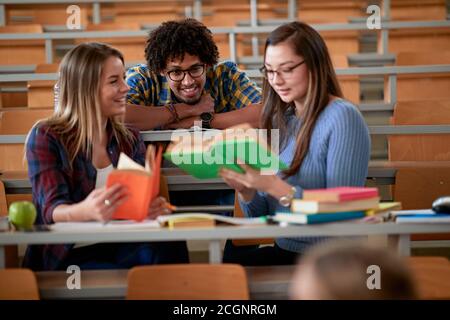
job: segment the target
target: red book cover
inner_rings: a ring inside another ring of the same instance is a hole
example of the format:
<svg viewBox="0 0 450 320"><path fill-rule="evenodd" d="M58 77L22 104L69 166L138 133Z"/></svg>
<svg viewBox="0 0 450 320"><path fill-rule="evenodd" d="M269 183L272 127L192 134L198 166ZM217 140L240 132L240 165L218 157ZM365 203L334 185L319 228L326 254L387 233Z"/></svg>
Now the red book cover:
<svg viewBox="0 0 450 320"><path fill-rule="evenodd" d="M366 199L371 198L378 197L378 188L356 187L334 187L336 188L318 189L303 190L303 200L310 200L326 202L342 202L356 200Z"/></svg>
<svg viewBox="0 0 450 320"><path fill-rule="evenodd" d="M129 194L124 203L117 208L112 217L114 219L120 219L140 221L144 220L147 216L149 207L151 203L159 194L160 178L160 168L162 156L162 148L159 148L155 157L154 149L147 152L146 161L146 166L145 170L141 169L117 169L110 173L107 180L106 186L109 187L117 183L126 186Z"/></svg>

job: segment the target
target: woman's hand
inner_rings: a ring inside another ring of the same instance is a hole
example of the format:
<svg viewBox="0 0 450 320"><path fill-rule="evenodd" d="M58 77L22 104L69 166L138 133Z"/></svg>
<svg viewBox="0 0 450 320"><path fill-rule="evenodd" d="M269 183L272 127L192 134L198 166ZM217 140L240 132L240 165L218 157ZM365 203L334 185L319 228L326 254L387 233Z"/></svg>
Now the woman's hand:
<svg viewBox="0 0 450 320"><path fill-rule="evenodd" d="M239 194L242 199L247 202L253 199L254 195L255 195L256 191L255 189L247 188L244 184L240 183L237 179L230 174L230 172L234 173L234 171L222 168L219 173L219 175L223 178L224 182L232 188L236 190Z"/></svg>
<svg viewBox="0 0 450 320"><path fill-rule="evenodd" d="M116 184L108 188L104 187L93 190L83 201L79 203L79 209L70 220L75 221L87 221L91 220L100 221L106 221L110 219L118 206L120 206L127 197L126 188L118 184Z"/></svg>
<svg viewBox="0 0 450 320"><path fill-rule="evenodd" d="M148 218L153 219L161 215L167 215L172 213L171 206L164 197L160 196L155 199L152 203L149 209Z"/></svg>
<svg viewBox="0 0 450 320"><path fill-rule="evenodd" d="M290 190L290 186L276 175L261 175L260 172L244 164L240 164L240 167L246 172L240 173L228 169L222 168L220 171L220 175L228 185L229 185L239 192L244 201L250 201L254 196L256 190L267 193L273 196L277 199L284 194L285 190Z"/></svg>

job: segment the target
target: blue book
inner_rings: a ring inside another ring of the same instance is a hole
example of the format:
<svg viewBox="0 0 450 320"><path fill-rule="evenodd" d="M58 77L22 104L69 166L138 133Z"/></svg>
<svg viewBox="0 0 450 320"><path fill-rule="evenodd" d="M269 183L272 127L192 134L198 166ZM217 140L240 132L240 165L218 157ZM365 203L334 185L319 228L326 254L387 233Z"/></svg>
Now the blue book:
<svg viewBox="0 0 450 320"><path fill-rule="evenodd" d="M278 212L273 216L272 220L277 222L281 222L297 224L316 224L320 223L333 222L363 218L365 215L365 211L352 211L348 212L344 212L328 213L320 214L322 213L314 214L306 214L286 212Z"/></svg>
<svg viewBox="0 0 450 320"><path fill-rule="evenodd" d="M440 214L414 214L400 215L396 216L396 223L450 223L450 214L444 214L438 213Z"/></svg>

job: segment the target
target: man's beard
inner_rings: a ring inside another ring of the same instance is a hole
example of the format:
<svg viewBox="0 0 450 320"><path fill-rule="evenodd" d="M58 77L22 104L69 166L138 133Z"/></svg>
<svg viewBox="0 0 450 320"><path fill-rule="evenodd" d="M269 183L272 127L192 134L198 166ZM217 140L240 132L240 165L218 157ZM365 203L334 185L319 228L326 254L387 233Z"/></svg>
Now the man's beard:
<svg viewBox="0 0 450 320"><path fill-rule="evenodd" d="M190 105L194 105L198 103L201 99L201 96L197 98L194 100L195 99L190 100L186 100L177 96L176 97L177 101L181 103L184 103Z"/></svg>

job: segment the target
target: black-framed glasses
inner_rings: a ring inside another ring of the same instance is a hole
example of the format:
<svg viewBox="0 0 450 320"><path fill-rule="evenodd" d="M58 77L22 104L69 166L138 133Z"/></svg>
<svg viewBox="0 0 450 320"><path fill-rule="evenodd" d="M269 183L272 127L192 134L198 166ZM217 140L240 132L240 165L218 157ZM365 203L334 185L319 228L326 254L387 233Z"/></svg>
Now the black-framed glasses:
<svg viewBox="0 0 450 320"><path fill-rule="evenodd" d="M304 63L305 63L305 59L294 66L282 68L279 70L271 70L266 68L266 66L263 66L259 69L263 76L269 80L273 80L275 75L276 74L277 74L279 78L280 76L284 79L289 79L293 74L294 69L295 69Z"/></svg>
<svg viewBox="0 0 450 320"><path fill-rule="evenodd" d="M167 72L168 77L173 81L178 82L182 82L185 77L187 72L193 78L197 78L201 76L202 76L205 71L205 64L197 64L190 67L190 68L186 70L178 69L172 70Z"/></svg>

